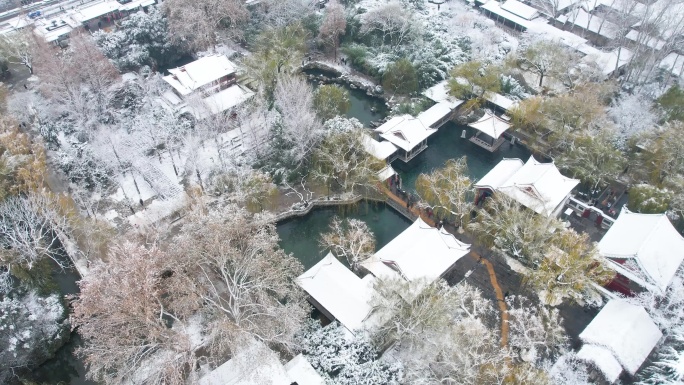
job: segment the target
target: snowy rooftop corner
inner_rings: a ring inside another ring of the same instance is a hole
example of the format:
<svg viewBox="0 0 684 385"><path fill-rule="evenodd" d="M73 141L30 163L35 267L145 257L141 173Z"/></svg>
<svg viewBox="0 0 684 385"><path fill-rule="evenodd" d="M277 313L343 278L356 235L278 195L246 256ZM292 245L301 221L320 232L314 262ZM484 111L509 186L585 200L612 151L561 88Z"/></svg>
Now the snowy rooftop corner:
<svg viewBox="0 0 684 385"><path fill-rule="evenodd" d="M665 214L642 214L623 209L617 219L598 244L599 252L610 261L612 259L634 259L647 280L663 293L671 283L674 276L684 260L684 238L678 233ZM614 266L613 262L608 266Z"/></svg>
<svg viewBox="0 0 684 385"><path fill-rule="evenodd" d="M367 152L376 158L382 160L386 160L397 151L397 147L390 142L386 141L377 141L368 135L364 133L362 140L365 151Z"/></svg>
<svg viewBox="0 0 684 385"><path fill-rule="evenodd" d="M297 284L310 295L315 304L320 305L319 310L332 320L337 320L352 333L362 329L363 323L372 310L369 302L375 292L369 280L362 280L330 253L323 259L297 278Z"/></svg>

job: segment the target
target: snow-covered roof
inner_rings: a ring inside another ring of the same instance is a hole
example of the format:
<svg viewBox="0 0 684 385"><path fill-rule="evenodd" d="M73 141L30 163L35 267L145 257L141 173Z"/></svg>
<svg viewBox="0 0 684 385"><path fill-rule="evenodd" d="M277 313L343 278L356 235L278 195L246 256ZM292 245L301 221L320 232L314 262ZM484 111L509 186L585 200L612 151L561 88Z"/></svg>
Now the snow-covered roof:
<svg viewBox="0 0 684 385"><path fill-rule="evenodd" d="M362 280L330 253L322 260L297 278L297 284L336 319L351 332L361 329L364 320L369 314L371 310L369 303L375 292L372 279Z"/></svg>
<svg viewBox="0 0 684 385"><path fill-rule="evenodd" d="M619 27L613 23L602 18L596 15L591 15L581 8L576 8L567 13L567 20L568 22L586 30L590 31L604 37L611 39L616 38L619 30Z"/></svg>
<svg viewBox="0 0 684 385"><path fill-rule="evenodd" d="M35 28L34 33L44 38L45 42L52 42L58 40L63 36L68 35L77 25L72 19L65 15L64 17L61 17L50 20L43 20L45 19L37 20L34 24Z"/></svg>
<svg viewBox="0 0 684 385"><path fill-rule="evenodd" d="M598 244L599 252L607 258L624 259L633 259L638 265L649 282L662 292L667 288L684 260L684 238L678 233L665 214L642 214L623 209L617 219Z"/></svg>
<svg viewBox="0 0 684 385"><path fill-rule="evenodd" d="M119 10L122 5L116 1L111 0L107 0L87 7L77 9L71 12L70 15L76 22L84 23L89 21L103 16L109 13Z"/></svg>
<svg viewBox="0 0 684 385"><path fill-rule="evenodd" d="M470 251L470 245L461 242L445 230L429 226L419 217L415 222L381 249L372 257L362 263L363 267L380 279L395 278L402 278L409 281L424 280L425 283L430 283L435 281L462 257Z"/></svg>
<svg viewBox="0 0 684 385"><path fill-rule="evenodd" d="M539 12L534 8L515 0L507 0L501 5L501 9L505 10L527 20L531 20L538 16Z"/></svg>
<svg viewBox="0 0 684 385"><path fill-rule="evenodd" d="M425 127L433 127L437 123L448 115L457 107L464 102L457 100L453 101L451 100L444 100L434 105L425 111L421 112L416 118L422 122Z"/></svg>
<svg viewBox="0 0 684 385"><path fill-rule="evenodd" d="M261 342L254 341L245 347L239 350L235 356L221 365L199 380L199 385L290 385L292 382L285 369L278 359L277 355Z"/></svg>
<svg viewBox="0 0 684 385"><path fill-rule="evenodd" d="M410 151L437 131L437 129L433 129L425 126L420 120L407 114L394 117L374 130L379 133L381 137L391 142L398 147L406 151Z"/></svg>
<svg viewBox="0 0 684 385"><path fill-rule="evenodd" d="M423 95L434 102L439 103L444 101L448 101L454 103L458 103L451 108L455 108L459 105L463 103L463 101L457 99L450 95L449 94L448 80L444 80L429 88L423 92Z"/></svg>
<svg viewBox="0 0 684 385"><path fill-rule="evenodd" d="M642 44L654 49L659 50L663 48L665 44L663 40L658 38L645 35L646 34L642 35L638 30L632 29L627 34L625 37L630 40L637 43Z"/></svg>
<svg viewBox="0 0 684 385"><path fill-rule="evenodd" d="M622 299L611 299L579 336L585 345L591 345L605 348L611 353L617 362L630 374L634 375L643 363L662 336L660 329L656 326L643 307L630 304ZM615 363L606 358L606 350L596 349L589 349L583 354L585 358L594 362L608 376L614 377L615 372Z"/></svg>
<svg viewBox="0 0 684 385"><path fill-rule="evenodd" d="M120 10L124 11L128 11L136 9L140 7L147 7L147 6L155 4L155 0L135 0L128 3L121 5Z"/></svg>
<svg viewBox="0 0 684 385"><path fill-rule="evenodd" d="M494 0L490 0L480 7L501 17L526 29L529 28L530 22L526 19L508 11L502 8L500 3Z"/></svg>
<svg viewBox="0 0 684 385"><path fill-rule="evenodd" d="M609 52L605 52L598 49L587 44L581 44L573 48L585 55L581 60L586 63L594 63L601 70L603 74L607 76L629 63L633 56L633 52L625 47L619 47Z"/></svg>
<svg viewBox="0 0 684 385"><path fill-rule="evenodd" d="M211 95L204 99L204 104L208 107L212 114L216 114L225 111L242 103L253 96L254 92L238 84L236 84L221 91Z"/></svg>
<svg viewBox="0 0 684 385"><path fill-rule="evenodd" d="M468 126L477 130L497 140L505 131L509 129L511 125L506 121L502 119L490 112L486 110L484 115L477 121L469 124Z"/></svg>
<svg viewBox="0 0 684 385"><path fill-rule="evenodd" d="M284 366L290 379L299 385L325 385L324 381L302 354L298 354Z"/></svg>
<svg viewBox="0 0 684 385"><path fill-rule="evenodd" d="M197 89L220 79L225 76L229 75L236 72L236 67L225 55L209 55L180 67L168 70L172 74L162 78L183 96L188 95Z"/></svg>
<svg viewBox="0 0 684 385"><path fill-rule="evenodd" d="M684 74L684 55L682 55L672 52L665 57L660 63L660 67L670 72L674 75L680 77Z"/></svg>
<svg viewBox="0 0 684 385"><path fill-rule="evenodd" d="M487 93L485 96L486 100L499 107L507 111L516 106L519 103L515 101L500 94L496 93Z"/></svg>
<svg viewBox="0 0 684 385"><path fill-rule="evenodd" d="M363 144L365 151L372 155L376 158L381 160L385 160L397 151L397 147L389 141L377 141L368 135L363 133Z"/></svg>
<svg viewBox="0 0 684 385"><path fill-rule="evenodd" d="M613 383L618 379L623 370L622 365L617 360L610 350L601 346L593 345L588 345L584 344L577 354L577 358L584 361L592 363L601 371L608 382Z"/></svg>
<svg viewBox="0 0 684 385"><path fill-rule="evenodd" d="M580 180L564 177L553 163L539 163L532 155L523 166L521 159L504 159L474 185L478 188L487 188L505 194L525 206L540 214L547 216L552 216L555 210L565 199Z"/></svg>
<svg viewBox="0 0 684 385"><path fill-rule="evenodd" d="M390 166L392 165L388 165L381 170L377 173L377 175L379 180L384 182L385 181L391 177L397 174L395 170Z"/></svg>
<svg viewBox="0 0 684 385"><path fill-rule="evenodd" d="M525 163L521 160L516 158L504 158L482 178L475 184L476 187L481 188L488 188L492 190L497 190L499 187L504 185L519 169L523 167Z"/></svg>

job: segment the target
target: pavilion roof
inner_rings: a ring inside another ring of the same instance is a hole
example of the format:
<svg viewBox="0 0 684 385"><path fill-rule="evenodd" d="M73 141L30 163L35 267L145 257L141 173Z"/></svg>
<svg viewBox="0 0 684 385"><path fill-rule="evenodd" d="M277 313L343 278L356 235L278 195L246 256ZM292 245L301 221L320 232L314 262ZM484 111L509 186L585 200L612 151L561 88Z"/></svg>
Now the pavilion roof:
<svg viewBox="0 0 684 385"><path fill-rule="evenodd" d="M437 131L437 129L426 127L420 120L409 115L405 114L406 115L396 116L374 130L383 138L406 151L410 151Z"/></svg>
<svg viewBox="0 0 684 385"><path fill-rule="evenodd" d="M507 130L511 127L510 123L506 121L495 115L489 111L485 110L485 114L477 121L469 124L468 126L477 130L495 139L497 139Z"/></svg>

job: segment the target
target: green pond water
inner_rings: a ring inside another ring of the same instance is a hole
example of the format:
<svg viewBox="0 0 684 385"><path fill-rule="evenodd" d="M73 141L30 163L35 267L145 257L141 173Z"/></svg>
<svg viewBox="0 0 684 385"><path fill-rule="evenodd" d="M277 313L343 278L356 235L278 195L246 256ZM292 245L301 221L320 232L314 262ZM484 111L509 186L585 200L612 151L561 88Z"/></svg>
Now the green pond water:
<svg viewBox="0 0 684 385"><path fill-rule="evenodd" d="M345 115L349 118L356 118L366 127L371 127L369 123L381 120L387 116L388 110L383 99L378 98L367 95L364 91L357 89L353 89L347 85L341 85L349 92L350 106L349 110ZM332 74L317 70L305 70L304 73L310 75L324 75L329 76ZM308 80L315 90L320 84L314 80Z"/></svg>
<svg viewBox="0 0 684 385"><path fill-rule="evenodd" d="M280 244L283 249L302 262L305 269L309 269L323 258L325 254L319 247L318 242L321 234L326 232L332 219L336 215L345 218L359 219L365 221L375 236L377 249L381 248L409 226L411 222L407 219L383 203L361 202L355 205L330 208L322 208L314 210L305 216L293 218L278 223L277 231L281 239Z"/></svg>
<svg viewBox="0 0 684 385"><path fill-rule="evenodd" d="M413 159L408 164L396 159L391 166L398 172L402 179L402 188L408 191L415 191L415 182L420 173L428 173L437 168L443 167L447 160L466 156L470 177L474 180L479 180L500 161L504 158L519 158L526 162L531 153L524 147L518 144L513 145L508 141L504 142L498 150L492 153L476 145L468 140L474 134L473 130L465 126L456 124L452 122L448 122L439 129L437 133L428 138L428 148ZM466 132L466 138L460 138L464 128Z"/></svg>

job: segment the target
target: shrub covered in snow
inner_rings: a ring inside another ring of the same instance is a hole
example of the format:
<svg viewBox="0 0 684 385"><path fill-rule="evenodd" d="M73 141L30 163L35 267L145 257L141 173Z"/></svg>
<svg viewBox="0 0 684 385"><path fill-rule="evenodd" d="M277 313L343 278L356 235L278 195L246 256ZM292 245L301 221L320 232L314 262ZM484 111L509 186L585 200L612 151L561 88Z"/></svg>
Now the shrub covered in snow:
<svg viewBox="0 0 684 385"><path fill-rule="evenodd" d="M299 336L299 340L303 353L311 364L321 375L325 377L328 383L339 385L350 385L397 384L402 376L402 370L400 366L380 361L377 352L370 342L362 338L350 338L342 327L337 323L323 327L316 320L309 320Z"/></svg>
<svg viewBox="0 0 684 385"><path fill-rule="evenodd" d="M109 33L101 30L94 33L93 36L98 46L106 56L112 60L120 69L134 69L146 64L163 66L177 59L179 52L179 48L173 45L169 39L167 20L160 11L153 7L148 13L142 12L134 13L122 22L122 29Z"/></svg>

